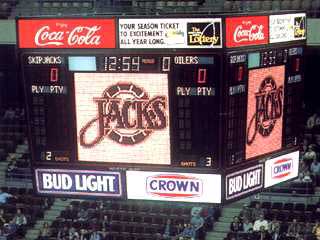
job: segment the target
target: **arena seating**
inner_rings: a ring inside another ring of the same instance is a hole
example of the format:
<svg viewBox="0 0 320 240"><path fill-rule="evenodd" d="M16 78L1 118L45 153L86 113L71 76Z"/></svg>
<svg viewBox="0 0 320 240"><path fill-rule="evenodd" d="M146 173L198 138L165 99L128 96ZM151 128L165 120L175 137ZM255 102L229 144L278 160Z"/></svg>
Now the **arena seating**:
<svg viewBox="0 0 320 240"><path fill-rule="evenodd" d="M4 209L4 218L8 224L12 220L17 212L17 209L21 209L22 213L26 216L27 222L25 230L32 228L37 220L43 218L44 211L50 208L54 200L50 198L45 198L37 196L34 196L34 192L33 189L18 188L12 187L11 188L5 187L1 187L2 192L8 193L12 195L12 197L7 199L7 202L0 205L0 209ZM13 232L6 236L9 239L17 239L22 236L18 236L16 232ZM1 227L1 237L5 231L4 229L6 225ZM26 232L24 230L23 234Z"/></svg>
<svg viewBox="0 0 320 240"><path fill-rule="evenodd" d="M290 202L285 203L283 202L278 202L262 201L264 202L256 201L252 201L249 206L249 209L253 210L258 202L259 203L264 213L264 217L269 223L274 219L280 222L280 233L287 233L289 224L292 223L293 219L296 219L297 221L302 227L301 231L304 231L303 227L308 223L310 223L311 228L316 224L314 223L320 219L320 212L316 210L318 208L317 204L294 203ZM237 234L240 239L246 239L254 233L251 233L238 232ZM230 231L226 239L230 239L235 233ZM290 237L286 237L287 240L291 239Z"/></svg>
<svg viewBox="0 0 320 240"><path fill-rule="evenodd" d="M87 201L73 201L71 204L72 206L61 212L60 216L53 222L52 227L53 237L57 236L59 229L63 228L64 226L73 227L79 232L83 229L90 231L90 229L102 229L102 220L104 216L107 216L109 228L109 234L111 239L155 239L157 233L163 233L164 225L168 219L172 219L172 224L174 228L174 232L178 233L180 228L185 224L190 222L192 205L175 204L133 201L110 201L100 202L85 200ZM86 220L84 221L79 220L78 214L82 209L87 212L88 216ZM216 209L214 218L218 218L218 209Z"/></svg>

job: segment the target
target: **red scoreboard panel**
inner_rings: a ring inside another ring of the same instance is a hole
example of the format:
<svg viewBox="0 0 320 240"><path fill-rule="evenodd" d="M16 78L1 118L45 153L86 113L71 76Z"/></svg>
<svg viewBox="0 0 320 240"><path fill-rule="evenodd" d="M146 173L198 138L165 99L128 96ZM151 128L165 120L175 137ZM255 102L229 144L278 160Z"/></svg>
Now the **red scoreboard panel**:
<svg viewBox="0 0 320 240"><path fill-rule="evenodd" d="M305 32L305 13L292 13L272 15L267 14L244 16L198 16L186 18L176 17L129 17L93 18L17 19L22 74L25 88L30 143L37 193L70 194L109 196L126 198L125 192L130 192L129 199L154 199L149 193L165 196L185 196L185 191L198 190L193 196L197 196L198 202L220 202L202 194L202 187L208 188L211 179L218 178L216 189L225 191L227 201L263 188L265 178L273 184L283 181L266 178L264 170L282 169L277 160L262 164L270 157L277 159L282 155L296 150L299 142L302 103ZM126 188L130 170L138 177L139 197ZM286 161L288 172L295 161ZM158 181L165 181L165 185L158 185ZM220 191L219 200L225 193ZM54 186L59 182L65 185Z"/></svg>

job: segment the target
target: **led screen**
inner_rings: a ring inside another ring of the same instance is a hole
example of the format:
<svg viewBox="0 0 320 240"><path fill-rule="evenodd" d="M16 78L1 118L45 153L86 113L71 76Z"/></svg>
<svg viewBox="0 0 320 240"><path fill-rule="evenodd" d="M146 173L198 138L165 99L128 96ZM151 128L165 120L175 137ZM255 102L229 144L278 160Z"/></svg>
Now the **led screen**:
<svg viewBox="0 0 320 240"><path fill-rule="evenodd" d="M246 129L246 159L252 158L264 154L280 149L282 145L282 135L283 113L284 84L285 72L285 66L276 66L274 67L264 68L252 70L249 71L248 88L247 120Z"/></svg>
<svg viewBox="0 0 320 240"><path fill-rule="evenodd" d="M81 161L132 163L155 164L170 164L169 110L168 95L168 79L167 74L114 73L75 73L74 77L76 112L77 136L78 158Z"/></svg>

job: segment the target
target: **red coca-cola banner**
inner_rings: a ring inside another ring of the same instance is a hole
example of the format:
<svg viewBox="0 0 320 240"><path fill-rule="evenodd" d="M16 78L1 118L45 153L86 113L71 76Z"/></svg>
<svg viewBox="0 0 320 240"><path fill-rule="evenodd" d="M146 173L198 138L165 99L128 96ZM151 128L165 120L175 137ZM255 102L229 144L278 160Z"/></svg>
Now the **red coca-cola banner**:
<svg viewBox="0 0 320 240"><path fill-rule="evenodd" d="M226 46L230 48L231 47L238 47L242 46L255 45L268 44L269 40L269 33L268 16L251 16L249 17L231 17L226 19Z"/></svg>
<svg viewBox="0 0 320 240"><path fill-rule="evenodd" d="M116 44L115 21L114 19L24 19L18 21L18 42L20 48L115 48Z"/></svg>

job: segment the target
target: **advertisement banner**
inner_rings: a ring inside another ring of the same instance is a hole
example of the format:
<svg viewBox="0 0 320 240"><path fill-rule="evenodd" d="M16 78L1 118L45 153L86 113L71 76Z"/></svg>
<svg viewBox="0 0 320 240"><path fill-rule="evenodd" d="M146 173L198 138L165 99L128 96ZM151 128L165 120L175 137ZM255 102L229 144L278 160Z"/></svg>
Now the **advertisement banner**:
<svg viewBox="0 0 320 240"><path fill-rule="evenodd" d="M160 19L119 19L119 44L120 48L148 48L146 49L155 48L222 48L222 41L221 18L170 18L162 18Z"/></svg>
<svg viewBox="0 0 320 240"><path fill-rule="evenodd" d="M270 31L270 43L286 42L289 41L302 40L306 39L306 14L304 13L299 13L295 14L274 15L270 15L269 19L270 25L269 23Z"/></svg>
<svg viewBox="0 0 320 240"><path fill-rule="evenodd" d="M259 165L244 169L227 175L226 178L225 182L226 192L226 200L230 200L262 188L263 186L263 166L264 165L260 164Z"/></svg>
<svg viewBox="0 0 320 240"><path fill-rule="evenodd" d="M254 45L269 44L269 35L268 16L251 16L249 17L234 17L226 18L226 47L230 48L235 47L247 46Z"/></svg>
<svg viewBox="0 0 320 240"><path fill-rule="evenodd" d="M122 187L121 176L120 172L102 171L80 170L58 169L35 169L35 175L37 191L39 193L62 195L91 196L114 197L122 197Z"/></svg>
<svg viewBox="0 0 320 240"><path fill-rule="evenodd" d="M283 66L277 66L266 68L255 69L249 71L248 88L247 114L246 145L245 154L246 152L246 159L252 158L261 155L281 149L282 145L283 113L284 93L285 67Z"/></svg>
<svg viewBox="0 0 320 240"><path fill-rule="evenodd" d="M128 199L160 200L165 201L197 202L210 203L221 203L221 175L215 174L200 174L188 173L166 172L157 172L135 171L126 171L127 185L127 191Z"/></svg>
<svg viewBox="0 0 320 240"><path fill-rule="evenodd" d="M299 166L299 151L298 151L290 153L265 161L265 179L264 184L265 188L268 187L272 186L296 177L298 176Z"/></svg>
<svg viewBox="0 0 320 240"><path fill-rule="evenodd" d="M22 19L18 21L18 38L19 48L115 48L116 40L115 19L91 19Z"/></svg>
<svg viewBox="0 0 320 240"><path fill-rule="evenodd" d="M123 163L164 164L169 165L171 157L170 152L170 136L169 132L170 126L169 117L168 74L140 73L75 73L74 78L76 113L78 157L79 161L112 162Z"/></svg>

